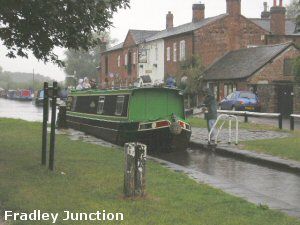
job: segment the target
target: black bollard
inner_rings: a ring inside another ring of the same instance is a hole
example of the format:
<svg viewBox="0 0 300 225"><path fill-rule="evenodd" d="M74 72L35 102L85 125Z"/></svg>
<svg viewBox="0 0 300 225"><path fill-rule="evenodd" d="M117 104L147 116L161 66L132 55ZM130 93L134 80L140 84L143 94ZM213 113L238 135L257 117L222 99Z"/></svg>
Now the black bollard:
<svg viewBox="0 0 300 225"><path fill-rule="evenodd" d="M52 99L52 107L51 124L50 142L49 165L49 169L52 171L54 171L55 150L55 132L56 114L56 106L57 92L58 88L57 86L57 82L53 82Z"/></svg>
<svg viewBox="0 0 300 225"><path fill-rule="evenodd" d="M47 145L47 126L49 111L49 106L48 108L49 103L48 90L48 83L46 82L44 82L44 91L43 108L43 119L42 136L42 156L41 163L42 165L46 165Z"/></svg>
<svg viewBox="0 0 300 225"><path fill-rule="evenodd" d="M283 129L283 116L281 113L278 118L278 123L279 129Z"/></svg>
<svg viewBox="0 0 300 225"><path fill-rule="evenodd" d="M290 119L290 130L293 131L294 131L294 121L295 123L294 118L291 114Z"/></svg>

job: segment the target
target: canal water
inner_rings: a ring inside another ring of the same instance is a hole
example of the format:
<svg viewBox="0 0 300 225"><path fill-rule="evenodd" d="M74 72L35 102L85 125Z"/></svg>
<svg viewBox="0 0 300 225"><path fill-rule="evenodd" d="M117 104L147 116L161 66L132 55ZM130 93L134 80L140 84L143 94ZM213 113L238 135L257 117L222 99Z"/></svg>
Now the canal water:
<svg viewBox="0 0 300 225"><path fill-rule="evenodd" d="M5 118L10 118L21 119L29 121L42 121L43 119L43 107L39 107L35 106L33 101L22 101L10 100L2 98L0 98L0 117Z"/></svg>
<svg viewBox="0 0 300 225"><path fill-rule="evenodd" d="M220 183L229 184L236 189L235 192L228 192L244 197L250 201L254 197L259 200L252 202L260 202L262 203L277 202L273 208L277 208L283 211L300 218L300 175L277 170L247 162L218 155L212 152L202 151L198 149L189 149L185 151L160 154L154 156L156 157L181 166L191 171L196 171L216 180ZM0 98L0 117L15 118L31 121L42 121L42 107L37 107L30 102L21 102L10 100ZM74 140L81 140L92 143L103 145L110 146L108 143L80 132L72 130L60 131L64 132ZM214 185L226 191L222 186Z"/></svg>

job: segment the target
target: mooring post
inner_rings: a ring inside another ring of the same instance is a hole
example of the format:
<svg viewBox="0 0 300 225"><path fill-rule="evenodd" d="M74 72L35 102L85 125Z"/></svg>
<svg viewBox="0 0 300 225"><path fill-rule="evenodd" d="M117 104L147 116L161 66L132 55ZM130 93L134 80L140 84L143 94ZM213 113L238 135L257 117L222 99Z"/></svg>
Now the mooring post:
<svg viewBox="0 0 300 225"><path fill-rule="evenodd" d="M44 82L44 90L43 107L43 117L42 134L42 156L41 163L42 165L46 165L47 145L47 124L48 120L49 110L48 103L49 105L48 88L48 83L46 82Z"/></svg>
<svg viewBox="0 0 300 225"><path fill-rule="evenodd" d="M146 161L147 149L146 145L141 144L137 143L136 147L135 158L135 196L144 196L145 194L146 181L145 177L146 171Z"/></svg>
<svg viewBox="0 0 300 225"><path fill-rule="evenodd" d="M147 149L146 145L145 145L138 143L126 143L124 147L125 151L125 161L124 184L124 195L127 197L144 196L145 194L146 181L145 176L145 170Z"/></svg>
<svg viewBox="0 0 300 225"><path fill-rule="evenodd" d="M58 87L57 86L57 82L53 82L52 99L52 108L51 121L51 125L50 142L50 146L49 163L49 168L52 172L54 169L55 149L55 132L56 114L56 105L57 91Z"/></svg>
<svg viewBox="0 0 300 225"><path fill-rule="evenodd" d="M135 143L126 143L124 147L125 153L125 162L124 181L124 195L127 197L132 197L134 196L135 182L134 178L135 174Z"/></svg>
<svg viewBox="0 0 300 225"><path fill-rule="evenodd" d="M281 113L278 118L278 121L279 129L282 129L283 127L283 117Z"/></svg>
<svg viewBox="0 0 300 225"><path fill-rule="evenodd" d="M293 131L294 131L294 116L292 115L290 115L290 130Z"/></svg>
<svg viewBox="0 0 300 225"><path fill-rule="evenodd" d="M247 111L244 116L244 122L247 123L248 123L248 116Z"/></svg>

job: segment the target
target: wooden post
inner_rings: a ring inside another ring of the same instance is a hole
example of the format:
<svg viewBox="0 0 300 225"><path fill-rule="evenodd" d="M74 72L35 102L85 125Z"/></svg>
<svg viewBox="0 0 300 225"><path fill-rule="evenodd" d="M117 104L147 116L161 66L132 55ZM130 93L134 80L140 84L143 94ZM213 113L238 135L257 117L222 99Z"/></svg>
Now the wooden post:
<svg viewBox="0 0 300 225"><path fill-rule="evenodd" d="M124 195L127 197L133 197L134 195L134 191L135 187L134 183L135 169L135 144L133 143L126 143L125 146L125 164L124 183Z"/></svg>
<svg viewBox="0 0 300 225"><path fill-rule="evenodd" d="M146 169L146 159L147 149L146 145L140 144L138 143L136 146L135 151L136 149L135 156L135 196L144 196L145 194L146 181L145 177Z"/></svg>
<svg viewBox="0 0 300 225"><path fill-rule="evenodd" d="M42 135L42 154L41 163L42 165L46 165L47 146L47 124L48 120L49 110L48 89L48 83L46 82L44 82L44 91L43 108L43 118Z"/></svg>
<svg viewBox="0 0 300 225"><path fill-rule="evenodd" d="M50 146L49 163L49 169L52 171L54 171L54 167L55 151L55 132L56 114L56 104L57 92L58 88L57 86L57 82L53 82L52 105L51 125L50 142Z"/></svg>
<svg viewBox="0 0 300 225"><path fill-rule="evenodd" d="M138 143L126 143L124 147L125 149L125 161L124 184L124 195L127 197L145 196L145 190L146 184L145 186L146 181L145 176L146 154L147 154L145 145Z"/></svg>

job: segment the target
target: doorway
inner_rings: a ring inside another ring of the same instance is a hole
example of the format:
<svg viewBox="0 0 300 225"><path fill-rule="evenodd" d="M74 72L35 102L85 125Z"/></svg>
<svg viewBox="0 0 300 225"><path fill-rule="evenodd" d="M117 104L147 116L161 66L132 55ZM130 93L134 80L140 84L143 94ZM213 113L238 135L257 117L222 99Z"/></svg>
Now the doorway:
<svg viewBox="0 0 300 225"><path fill-rule="evenodd" d="M293 113L293 97L294 95L293 90L293 86L291 85L279 85L277 86L278 100L278 112L282 114L284 116L288 116Z"/></svg>

